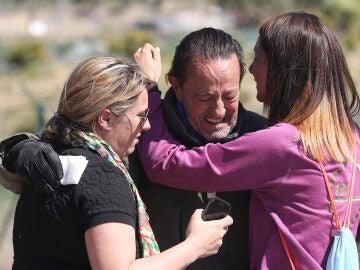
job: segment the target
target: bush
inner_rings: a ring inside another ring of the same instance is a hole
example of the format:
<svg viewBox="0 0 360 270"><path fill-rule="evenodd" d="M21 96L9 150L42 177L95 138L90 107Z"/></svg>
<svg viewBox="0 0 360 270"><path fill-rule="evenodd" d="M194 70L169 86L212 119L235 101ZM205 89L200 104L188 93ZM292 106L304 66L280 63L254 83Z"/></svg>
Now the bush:
<svg viewBox="0 0 360 270"><path fill-rule="evenodd" d="M24 68L29 66L39 61L46 60L48 57L48 53L44 43L36 40L29 40L25 41L19 41L13 44L8 50L4 58L8 65L12 66L16 68Z"/></svg>
<svg viewBox="0 0 360 270"><path fill-rule="evenodd" d="M334 29L344 34L342 37L342 41L346 47L351 49L355 47L360 37L360 23L358 18L360 17L360 6L357 0L346 0L340 1L330 0L328 1L324 1L321 7L321 11L325 18L328 24Z"/></svg>
<svg viewBox="0 0 360 270"><path fill-rule="evenodd" d="M123 37L107 39L108 41L110 52L114 54L124 54L127 56L132 56L135 51L141 46L145 43L149 43L154 44L155 42L154 34L150 32L139 30L134 30L127 32Z"/></svg>
<svg viewBox="0 0 360 270"><path fill-rule="evenodd" d="M350 0L339 1L329 0L330 1L325 1L320 5L320 9L322 13L326 18L329 24L333 27L339 30L343 30L348 28L357 18L358 14L358 10L357 5L354 1Z"/></svg>

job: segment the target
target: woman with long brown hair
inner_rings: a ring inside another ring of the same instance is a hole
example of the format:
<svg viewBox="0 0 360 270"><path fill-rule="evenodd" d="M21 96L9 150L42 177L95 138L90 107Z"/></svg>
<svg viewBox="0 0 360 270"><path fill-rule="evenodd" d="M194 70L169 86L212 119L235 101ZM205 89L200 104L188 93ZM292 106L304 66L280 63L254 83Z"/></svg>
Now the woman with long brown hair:
<svg viewBox="0 0 360 270"><path fill-rule="evenodd" d="M138 148L145 170L152 181L179 188L209 192L248 189L253 190L250 208L250 237L251 269L289 269L291 261L296 269L323 269L326 265L327 256L330 250L333 236L337 230L329 205L328 193L332 192L339 219L343 222L349 198L353 198L352 207L348 214L348 220L351 231L355 236L359 223L360 203L358 199L360 195L359 152L359 131L351 116L359 110L360 101L340 46L333 33L315 15L303 12L293 12L280 15L269 19L261 26L255 48L255 57L249 69L253 75L257 85L257 99L263 103L268 113L268 128L246 135L226 144L208 144L203 147L187 149L172 137L164 124L159 97L156 93L150 94L150 121L153 127L151 131L143 136ZM327 190L325 182L332 186ZM349 190L353 190L352 196Z"/></svg>

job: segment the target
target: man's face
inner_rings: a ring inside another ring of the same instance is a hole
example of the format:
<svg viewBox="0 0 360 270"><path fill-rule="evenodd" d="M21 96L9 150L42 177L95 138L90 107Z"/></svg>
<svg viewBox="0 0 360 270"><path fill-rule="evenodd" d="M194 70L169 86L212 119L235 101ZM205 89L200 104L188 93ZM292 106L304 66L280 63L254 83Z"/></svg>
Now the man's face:
<svg viewBox="0 0 360 270"><path fill-rule="evenodd" d="M191 63L187 68L186 77L182 87L175 78L169 78L177 97L183 104L190 123L196 131L209 141L217 141L227 136L235 125L237 120L240 80L240 68L237 56L233 54L229 57L224 59L220 58L215 60L201 61L199 57L193 56Z"/></svg>

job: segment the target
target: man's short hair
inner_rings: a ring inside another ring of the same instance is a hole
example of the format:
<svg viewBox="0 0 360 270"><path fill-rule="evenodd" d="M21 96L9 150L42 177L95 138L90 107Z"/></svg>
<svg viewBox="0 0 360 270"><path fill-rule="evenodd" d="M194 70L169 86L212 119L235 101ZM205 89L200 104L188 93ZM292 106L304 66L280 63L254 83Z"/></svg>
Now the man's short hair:
<svg viewBox="0 0 360 270"><path fill-rule="evenodd" d="M195 55L204 61L213 60L220 58L227 58L234 53L238 59L240 67L240 81L241 81L246 71L242 48L238 41L229 34L221 30L208 27L192 32L184 37L176 48L175 54L172 63L171 68L165 77L174 76L181 84L185 81L187 68L190 62Z"/></svg>

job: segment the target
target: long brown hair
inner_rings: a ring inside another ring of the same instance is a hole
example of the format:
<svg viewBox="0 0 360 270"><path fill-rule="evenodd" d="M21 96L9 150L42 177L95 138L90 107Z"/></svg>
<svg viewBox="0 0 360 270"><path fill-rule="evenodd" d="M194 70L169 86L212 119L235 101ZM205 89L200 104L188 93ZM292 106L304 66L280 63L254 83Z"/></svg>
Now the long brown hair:
<svg viewBox="0 0 360 270"><path fill-rule="evenodd" d="M317 159L329 159L341 161L350 160L356 143L355 126L351 116L359 111L360 100L358 95L341 48L335 36L329 28L323 24L317 16L304 12L291 12L274 17L266 21L259 30L261 45L268 57L268 69L266 91L264 103L265 108L269 113L269 125L284 122L295 125L299 128L304 149L307 154Z"/></svg>

